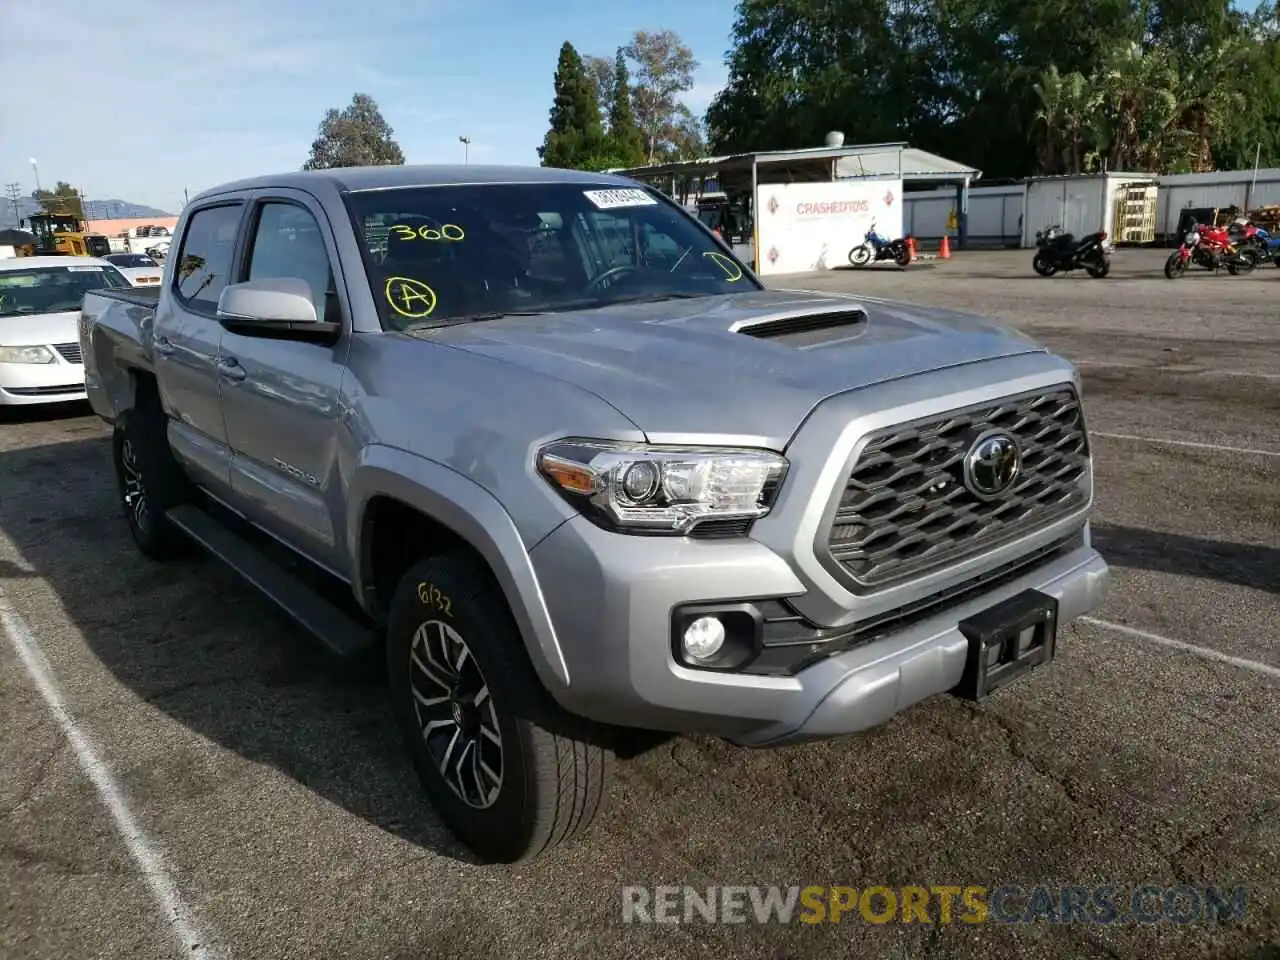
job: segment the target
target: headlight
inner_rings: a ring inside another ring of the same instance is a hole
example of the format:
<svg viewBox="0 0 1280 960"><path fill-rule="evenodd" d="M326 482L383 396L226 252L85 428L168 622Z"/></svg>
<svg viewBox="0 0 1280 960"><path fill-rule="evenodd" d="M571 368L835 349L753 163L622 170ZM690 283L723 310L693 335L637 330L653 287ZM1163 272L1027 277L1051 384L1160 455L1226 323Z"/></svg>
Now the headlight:
<svg viewBox="0 0 1280 960"><path fill-rule="evenodd" d="M1200 239L1198 232L1193 231L1187 233L1184 238L1185 245L1191 246L1195 245Z"/></svg>
<svg viewBox="0 0 1280 960"><path fill-rule="evenodd" d="M0 346L0 362L12 363L45 364L54 362L54 354L44 346L34 346Z"/></svg>
<svg viewBox="0 0 1280 960"><path fill-rule="evenodd" d="M540 473L589 518L609 528L624 532L681 535L708 520L752 520L768 514L787 469L787 461L776 453L750 449L661 446L568 438L540 449L536 462Z"/></svg>

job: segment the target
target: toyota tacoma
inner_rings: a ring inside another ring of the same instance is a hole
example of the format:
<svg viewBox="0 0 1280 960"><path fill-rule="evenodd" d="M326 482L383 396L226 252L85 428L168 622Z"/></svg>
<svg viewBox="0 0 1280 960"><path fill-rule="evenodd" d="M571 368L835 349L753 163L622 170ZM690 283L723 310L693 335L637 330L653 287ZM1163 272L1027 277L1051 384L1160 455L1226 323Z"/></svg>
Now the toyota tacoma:
<svg viewBox="0 0 1280 960"><path fill-rule="evenodd" d="M975 700L1053 659L1063 624L1099 605L1109 569L1091 545L1092 467L1076 368L1024 335L976 316L858 296L767 289L721 240L665 195L625 178L544 168L384 166L283 174L231 183L199 194L184 209L158 287L88 292L79 326L87 392L95 411L113 425L114 466L124 518L143 554L175 559L196 545L228 564L341 657L385 656L391 706L424 787L446 824L484 859L507 862L533 857L581 831L599 810L621 730L704 734L759 748L863 732L927 697L947 693Z"/></svg>

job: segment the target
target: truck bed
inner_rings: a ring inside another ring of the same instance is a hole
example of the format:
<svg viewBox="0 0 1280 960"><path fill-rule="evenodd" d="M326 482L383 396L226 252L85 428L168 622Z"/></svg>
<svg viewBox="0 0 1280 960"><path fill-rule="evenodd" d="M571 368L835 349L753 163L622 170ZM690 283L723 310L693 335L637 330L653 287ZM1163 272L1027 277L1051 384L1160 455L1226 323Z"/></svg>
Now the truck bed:
<svg viewBox="0 0 1280 960"><path fill-rule="evenodd" d="M161 287L160 285L149 287L107 288L91 291L96 295L106 299L118 300L147 308L153 308L157 306Z"/></svg>

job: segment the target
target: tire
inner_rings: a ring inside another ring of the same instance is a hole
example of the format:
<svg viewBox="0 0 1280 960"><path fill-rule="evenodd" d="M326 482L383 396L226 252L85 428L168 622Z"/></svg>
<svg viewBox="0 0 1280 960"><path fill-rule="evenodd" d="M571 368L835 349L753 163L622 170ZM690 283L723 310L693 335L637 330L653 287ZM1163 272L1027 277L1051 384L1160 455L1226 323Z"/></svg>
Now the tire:
<svg viewBox="0 0 1280 960"><path fill-rule="evenodd" d="M904 245L896 249L894 259L899 267L907 267L911 262L911 254L909 249Z"/></svg>
<svg viewBox="0 0 1280 960"><path fill-rule="evenodd" d="M866 265L872 261L873 257L873 252L869 246L864 243L853 248L849 251L848 258L850 264L856 267L861 267Z"/></svg>
<svg viewBox="0 0 1280 960"><path fill-rule="evenodd" d="M126 411L118 417L113 434L113 458L121 507L133 539L142 554L157 560L169 560L189 555L195 549L191 540L169 522L165 514L170 508L189 502L193 496L191 486L168 446L166 416L156 403L145 401L140 406Z"/></svg>
<svg viewBox="0 0 1280 960"><path fill-rule="evenodd" d="M1034 257L1032 266L1036 273L1045 277L1051 277L1057 272L1057 268L1045 258L1043 254L1038 254Z"/></svg>
<svg viewBox="0 0 1280 960"><path fill-rule="evenodd" d="M1166 261L1164 268L1164 274L1169 279L1176 279L1182 276L1185 272L1186 264L1181 258L1179 253L1176 250Z"/></svg>
<svg viewBox="0 0 1280 960"><path fill-rule="evenodd" d="M1100 279L1106 277L1109 273L1111 266L1111 261L1110 257L1103 255L1097 263L1091 263L1086 266L1086 270L1091 277Z"/></svg>
<svg viewBox="0 0 1280 960"><path fill-rule="evenodd" d="M448 828L477 855L488 862L510 863L532 859L586 830L599 810L606 794L613 753L598 726L560 709L536 676L504 598L485 565L465 553L455 553L419 562L404 575L393 597L388 623L386 652L390 693L396 720L422 785Z"/></svg>
<svg viewBox="0 0 1280 960"><path fill-rule="evenodd" d="M1227 264L1228 273L1233 276L1244 275L1251 273L1257 264L1257 260L1252 251L1240 253L1237 258Z"/></svg>

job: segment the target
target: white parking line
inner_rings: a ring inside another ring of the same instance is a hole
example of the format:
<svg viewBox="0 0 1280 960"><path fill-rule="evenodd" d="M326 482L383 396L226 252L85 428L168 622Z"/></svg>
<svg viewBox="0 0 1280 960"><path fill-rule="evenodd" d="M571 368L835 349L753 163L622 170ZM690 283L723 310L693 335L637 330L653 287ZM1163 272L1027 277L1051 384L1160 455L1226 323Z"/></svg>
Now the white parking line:
<svg viewBox="0 0 1280 960"><path fill-rule="evenodd" d="M1109 630L1193 654L1203 658L1225 663L1245 670L1280 679L1280 668L1256 661L1231 656L1212 649L1192 644L1128 626L1086 616L1080 616L1078 621Z"/></svg>
<svg viewBox="0 0 1280 960"><path fill-rule="evenodd" d="M215 951L209 938L201 932L191 909L185 902L155 845L138 824L130 809L124 794L107 765L68 709L47 660L30 628L0 593L0 623L9 642L19 657L73 750L82 769L96 788L130 854L140 870L158 907L180 944L182 956L196 960L211 960L220 954Z"/></svg>
<svg viewBox="0 0 1280 960"><path fill-rule="evenodd" d="M1170 445L1223 452L1257 456L1280 457L1280 451L1273 451L1251 448L1246 448L1174 439L1144 437L1140 436L1096 431L1092 431L1088 432L1092 436L1121 440L1143 442L1161 445Z"/></svg>

